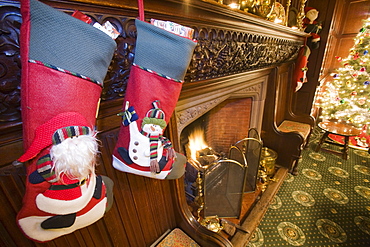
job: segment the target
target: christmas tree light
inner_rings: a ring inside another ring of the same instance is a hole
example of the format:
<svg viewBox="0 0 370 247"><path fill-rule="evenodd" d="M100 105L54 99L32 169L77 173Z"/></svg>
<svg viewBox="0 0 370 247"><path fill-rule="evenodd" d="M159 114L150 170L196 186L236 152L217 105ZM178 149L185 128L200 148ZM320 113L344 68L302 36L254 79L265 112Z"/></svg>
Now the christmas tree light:
<svg viewBox="0 0 370 247"><path fill-rule="evenodd" d="M352 124L360 129L365 125L369 125L370 121L370 101L369 97L370 91L370 52L370 18L363 22L364 24L357 35L354 40L354 45L350 50L350 52L347 58L336 57L343 67L337 69L336 73L332 74L333 80L323 85L317 97L317 102L316 106L322 108L321 117L323 121L336 119L339 121Z"/></svg>

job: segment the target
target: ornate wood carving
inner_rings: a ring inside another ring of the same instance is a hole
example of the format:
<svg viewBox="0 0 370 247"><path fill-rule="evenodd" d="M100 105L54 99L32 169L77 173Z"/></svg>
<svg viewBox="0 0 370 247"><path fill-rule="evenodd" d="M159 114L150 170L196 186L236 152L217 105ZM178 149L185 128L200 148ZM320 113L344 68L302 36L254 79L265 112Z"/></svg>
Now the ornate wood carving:
<svg viewBox="0 0 370 247"><path fill-rule="evenodd" d="M185 81L196 81L220 77L224 76L262 68L285 62L295 58L302 43L252 33L202 28L203 27L196 27L195 38L198 42Z"/></svg>
<svg viewBox="0 0 370 247"><path fill-rule="evenodd" d="M9 5L0 6L0 122L4 122L20 120L20 69L21 65L20 60L20 53L19 51L20 47L19 40L21 20L20 10L17 6Z"/></svg>

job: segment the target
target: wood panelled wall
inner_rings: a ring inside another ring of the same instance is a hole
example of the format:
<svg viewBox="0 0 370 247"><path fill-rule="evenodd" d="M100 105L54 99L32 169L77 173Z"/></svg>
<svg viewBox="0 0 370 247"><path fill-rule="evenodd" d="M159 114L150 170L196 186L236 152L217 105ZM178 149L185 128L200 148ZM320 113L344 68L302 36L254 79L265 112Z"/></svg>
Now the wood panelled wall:
<svg viewBox="0 0 370 247"><path fill-rule="evenodd" d="M19 10L19 2L14 0L0 0L0 203L0 246L122 246L139 247L148 246L152 243L168 229L179 227L203 246L231 246L231 242L219 234L212 232L201 226L191 214L186 203L183 179L172 181L161 181L119 172L111 167L111 154L114 147L121 120L115 115L121 111L126 86L134 53L136 34L133 20L137 15L136 1L120 0L42 1L69 14L77 9L88 14L95 20L101 22L108 20L114 23L122 34L117 40L118 47L111 64L104 85L97 123L101 145L100 164L97 168L97 173L106 175L114 181L114 206L101 220L90 226L44 244L36 243L27 239L16 226L15 218L22 205L22 199L25 189L26 165L14 162L22 153L22 124L20 104L20 80L19 29L22 21ZM146 18L155 18L175 21L195 28L198 44L183 86L186 95L197 94L208 88L215 87L221 90L228 87L228 83L223 83L223 78L241 73L246 74L253 70L260 76L284 63L293 61L296 57L299 47L303 44L305 35L286 27L246 14L198 0L177 1L173 0L145 0ZM178 138L176 128L176 119L172 118L168 129L168 136L177 146Z"/></svg>
<svg viewBox="0 0 370 247"><path fill-rule="evenodd" d="M337 56L345 58L349 55L349 50L353 47L354 43L354 39L363 25L363 21L370 17L370 0L347 0L342 3L344 4L339 6L338 11L338 19L333 27L330 34L332 38L329 43L332 49L327 51L326 55L327 59L323 65L323 73L322 78L331 73L337 68L341 66L336 57Z"/></svg>

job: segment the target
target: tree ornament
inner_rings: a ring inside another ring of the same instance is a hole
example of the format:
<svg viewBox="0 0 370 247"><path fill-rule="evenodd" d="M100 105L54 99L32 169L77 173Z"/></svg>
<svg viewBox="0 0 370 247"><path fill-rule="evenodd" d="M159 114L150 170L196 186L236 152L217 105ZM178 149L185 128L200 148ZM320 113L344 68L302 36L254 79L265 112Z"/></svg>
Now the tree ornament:
<svg viewBox="0 0 370 247"><path fill-rule="evenodd" d="M339 77L338 74L334 74L333 77L335 79Z"/></svg>
<svg viewBox="0 0 370 247"><path fill-rule="evenodd" d="M350 95L352 96L356 96L357 94L356 90L355 92L354 90L353 93L352 91Z"/></svg>
<svg viewBox="0 0 370 247"><path fill-rule="evenodd" d="M341 60L343 59L339 56L335 56L335 57L338 61L339 62L343 61Z"/></svg>
<svg viewBox="0 0 370 247"><path fill-rule="evenodd" d="M365 27L362 27L359 32L363 33L367 30L366 29Z"/></svg>
<svg viewBox="0 0 370 247"><path fill-rule="evenodd" d="M368 50L365 50L363 54L366 55L368 54Z"/></svg>
<svg viewBox="0 0 370 247"><path fill-rule="evenodd" d="M353 56L353 60L357 60L359 58L359 54L357 53Z"/></svg>
<svg viewBox="0 0 370 247"><path fill-rule="evenodd" d="M362 98L363 99L359 99L358 103L361 105L364 105L366 102L366 100Z"/></svg>
<svg viewBox="0 0 370 247"><path fill-rule="evenodd" d="M346 100L342 99L340 101L341 104L345 103L345 101Z"/></svg>
<svg viewBox="0 0 370 247"><path fill-rule="evenodd" d="M365 72L366 70L365 66L364 68L363 66L360 70L360 72Z"/></svg>

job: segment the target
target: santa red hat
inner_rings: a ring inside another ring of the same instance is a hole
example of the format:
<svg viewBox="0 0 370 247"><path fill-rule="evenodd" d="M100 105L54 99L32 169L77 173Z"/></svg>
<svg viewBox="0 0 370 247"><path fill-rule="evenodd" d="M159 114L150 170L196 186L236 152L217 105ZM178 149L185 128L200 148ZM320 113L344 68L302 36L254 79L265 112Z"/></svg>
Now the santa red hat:
<svg viewBox="0 0 370 247"><path fill-rule="evenodd" d="M318 10L316 8L312 7L305 7L304 10L305 14L306 14L311 10Z"/></svg>
<svg viewBox="0 0 370 247"><path fill-rule="evenodd" d="M59 129L63 128L67 126L82 126L86 127L93 128L92 123L88 123L85 117L79 113L75 112L65 112L59 114L43 124L37 127L35 131L35 137L29 148L26 151L18 160L21 162L27 161L33 158L38 154L45 148L53 144L53 137L55 132ZM77 133L76 136L80 134Z"/></svg>

